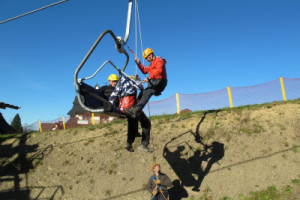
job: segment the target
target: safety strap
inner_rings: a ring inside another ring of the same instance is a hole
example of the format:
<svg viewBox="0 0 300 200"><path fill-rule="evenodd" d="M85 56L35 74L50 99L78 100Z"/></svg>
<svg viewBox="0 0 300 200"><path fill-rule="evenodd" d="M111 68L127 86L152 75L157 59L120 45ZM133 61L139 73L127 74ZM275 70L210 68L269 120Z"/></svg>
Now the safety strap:
<svg viewBox="0 0 300 200"><path fill-rule="evenodd" d="M164 193L166 194L166 191L161 185L157 185L163 192ZM153 181L155 181L156 180L154 176L152 176Z"/></svg>

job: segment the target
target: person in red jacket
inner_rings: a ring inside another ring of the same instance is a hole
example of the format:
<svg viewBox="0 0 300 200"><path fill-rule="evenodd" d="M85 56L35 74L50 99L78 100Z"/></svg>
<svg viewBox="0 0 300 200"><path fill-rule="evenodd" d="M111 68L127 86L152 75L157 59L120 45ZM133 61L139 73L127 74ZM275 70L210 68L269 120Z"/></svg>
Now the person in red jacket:
<svg viewBox="0 0 300 200"><path fill-rule="evenodd" d="M135 57L135 61L139 68L143 74L149 74L149 77L145 78L144 82L148 82L148 87L140 93L139 97L137 98L139 99L138 103L134 106L130 108L126 109L124 109L124 113L128 116L132 117L133 118L138 118L139 114L147 103L153 94L154 95L159 96L161 93L165 88L167 84L167 76L166 69L165 64L166 66L166 60L160 57L154 55L154 53L152 49L148 48L143 52L143 57L151 64L147 67L146 67L140 62L139 58Z"/></svg>

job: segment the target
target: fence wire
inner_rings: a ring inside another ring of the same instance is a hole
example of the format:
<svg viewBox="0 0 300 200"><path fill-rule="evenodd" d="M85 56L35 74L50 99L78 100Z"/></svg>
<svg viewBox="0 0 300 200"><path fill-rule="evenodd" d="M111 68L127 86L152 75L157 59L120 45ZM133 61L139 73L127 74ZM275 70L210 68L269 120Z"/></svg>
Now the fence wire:
<svg viewBox="0 0 300 200"><path fill-rule="evenodd" d="M184 111L191 111L212 110L230 107L230 96L228 92L229 87L214 92L193 94L180 94L174 95L166 99L159 101L150 102L145 106L144 111L146 115L157 116L157 115L172 114L178 113ZM263 84L246 87L230 87L232 104L235 107L246 105L259 104L267 103L277 101L284 101L283 97L285 92L286 99L289 100L300 98L300 78L282 78L283 84L282 86L281 84L280 78ZM60 129L62 125L62 119L60 118L49 121L42 121L43 126L49 126ZM36 122L23 128L27 131L39 131L39 122ZM65 123L68 124L68 121L74 120L74 118L65 117ZM88 118L89 124L90 124L92 120ZM101 123L99 119L99 123Z"/></svg>
<svg viewBox="0 0 300 200"><path fill-rule="evenodd" d="M300 78L284 78L284 83L285 89L287 100L291 100L296 99L300 97Z"/></svg>
<svg viewBox="0 0 300 200"><path fill-rule="evenodd" d="M264 84L248 87L231 87L231 92L232 96L233 106L236 107L244 105L259 104L276 101L281 101L283 100L281 87L279 79Z"/></svg>

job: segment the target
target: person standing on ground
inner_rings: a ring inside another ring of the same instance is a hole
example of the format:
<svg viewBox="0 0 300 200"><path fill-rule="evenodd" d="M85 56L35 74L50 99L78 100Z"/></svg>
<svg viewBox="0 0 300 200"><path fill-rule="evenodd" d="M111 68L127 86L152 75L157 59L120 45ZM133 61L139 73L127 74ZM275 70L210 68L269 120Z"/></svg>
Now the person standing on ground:
<svg viewBox="0 0 300 200"><path fill-rule="evenodd" d="M144 107L147 103L153 94L157 96L161 94L161 93L165 88L167 84L167 76L166 69L165 64L166 66L166 60L160 57L154 55L154 53L152 49L148 48L143 52L143 57L151 64L147 67L146 67L140 62L139 58L135 57L135 61L137 65L143 74L149 74L149 77L145 78L144 82L148 82L148 87L140 93L139 98L138 96L139 101L136 105L124 110L124 113L128 116L132 117L133 118L138 118L139 115Z"/></svg>
<svg viewBox="0 0 300 200"><path fill-rule="evenodd" d="M169 177L165 174L160 171L160 164L156 163L155 163L152 168L153 170L153 174L149 179L146 189L152 194L152 196L151 200L169 200L169 196L167 188L170 187L172 187L172 183Z"/></svg>

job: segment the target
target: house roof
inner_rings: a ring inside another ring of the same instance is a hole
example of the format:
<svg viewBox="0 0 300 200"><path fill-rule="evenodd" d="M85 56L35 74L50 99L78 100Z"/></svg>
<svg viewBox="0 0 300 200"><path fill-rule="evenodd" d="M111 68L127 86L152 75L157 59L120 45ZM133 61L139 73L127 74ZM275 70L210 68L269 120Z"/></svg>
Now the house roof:
<svg viewBox="0 0 300 200"><path fill-rule="evenodd" d="M76 115L77 114L81 114L87 112L86 110L82 108L78 101L77 97L76 95L74 100L72 109L66 114L70 115L72 117Z"/></svg>

